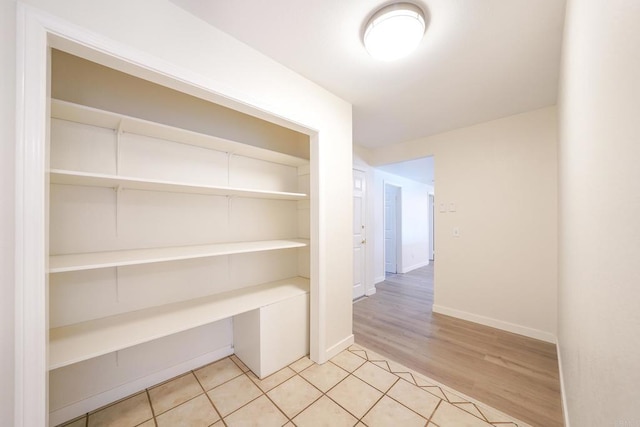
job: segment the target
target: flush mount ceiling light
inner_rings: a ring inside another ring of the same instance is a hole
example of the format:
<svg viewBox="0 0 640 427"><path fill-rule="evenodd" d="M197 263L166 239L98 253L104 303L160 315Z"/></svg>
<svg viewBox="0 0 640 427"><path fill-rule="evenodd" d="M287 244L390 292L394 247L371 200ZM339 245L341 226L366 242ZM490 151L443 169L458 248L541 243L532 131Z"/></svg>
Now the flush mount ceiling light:
<svg viewBox="0 0 640 427"><path fill-rule="evenodd" d="M426 29L425 15L421 8L413 4L404 2L387 5L376 12L367 23L363 38L364 44L366 49L372 57L385 61L392 61L406 56L416 49L423 37Z"/></svg>

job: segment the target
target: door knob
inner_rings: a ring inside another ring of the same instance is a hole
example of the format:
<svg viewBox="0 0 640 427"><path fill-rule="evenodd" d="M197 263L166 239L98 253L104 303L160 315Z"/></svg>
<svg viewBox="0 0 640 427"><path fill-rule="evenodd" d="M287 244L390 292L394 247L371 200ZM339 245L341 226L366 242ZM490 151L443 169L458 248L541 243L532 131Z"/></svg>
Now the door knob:
<svg viewBox="0 0 640 427"><path fill-rule="evenodd" d="M366 244L366 239L363 239L361 243L364 244Z"/></svg>

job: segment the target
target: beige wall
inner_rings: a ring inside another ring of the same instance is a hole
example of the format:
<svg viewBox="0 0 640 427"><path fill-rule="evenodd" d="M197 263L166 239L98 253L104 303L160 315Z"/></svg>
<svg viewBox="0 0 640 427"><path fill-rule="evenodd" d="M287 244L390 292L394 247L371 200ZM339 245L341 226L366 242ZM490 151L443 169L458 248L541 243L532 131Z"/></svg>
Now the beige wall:
<svg viewBox="0 0 640 427"><path fill-rule="evenodd" d="M430 155L435 155L436 230L435 295L434 310L514 332L554 342L556 334L557 282L557 126L555 106L401 144L374 150L372 158L373 165L413 159ZM452 237L453 227L459 227L461 237ZM447 205L447 212L440 212L440 203ZM455 212L448 211L451 203L455 203Z"/></svg>
<svg viewBox="0 0 640 427"><path fill-rule="evenodd" d="M51 94L54 98L115 112L252 145L277 151L308 159L309 155L309 136L201 99L150 82L83 59L65 52L53 49L51 58L52 62ZM171 106L171 110L166 109L167 104Z"/></svg>
<svg viewBox="0 0 640 427"><path fill-rule="evenodd" d="M15 24L16 6L15 1L3 0L0 3L0 63L2 68L0 72L0 344L0 415L1 423L8 426L13 425L13 409L14 397L13 388L14 354L14 293L13 289L14 277L14 194L15 90Z"/></svg>
<svg viewBox="0 0 640 427"><path fill-rule="evenodd" d="M568 4L561 83L560 122L560 222L559 337L562 372L570 422L573 427L640 425L640 410L638 406L640 383L640 55L638 40L640 36L640 2L632 0L612 0L605 3L569 0Z"/></svg>

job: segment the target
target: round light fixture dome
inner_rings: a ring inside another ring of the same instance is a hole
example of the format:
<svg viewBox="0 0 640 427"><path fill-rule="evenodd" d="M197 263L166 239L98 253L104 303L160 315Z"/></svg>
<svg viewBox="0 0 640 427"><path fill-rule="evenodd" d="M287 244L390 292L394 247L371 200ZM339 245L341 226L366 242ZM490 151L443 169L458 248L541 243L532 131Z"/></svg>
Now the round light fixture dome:
<svg viewBox="0 0 640 427"><path fill-rule="evenodd" d="M426 29L425 17L421 8L411 3L395 3L386 6L377 11L367 23L363 39L365 47L371 56L377 59L385 61L392 61L406 56L416 49L423 37Z"/></svg>

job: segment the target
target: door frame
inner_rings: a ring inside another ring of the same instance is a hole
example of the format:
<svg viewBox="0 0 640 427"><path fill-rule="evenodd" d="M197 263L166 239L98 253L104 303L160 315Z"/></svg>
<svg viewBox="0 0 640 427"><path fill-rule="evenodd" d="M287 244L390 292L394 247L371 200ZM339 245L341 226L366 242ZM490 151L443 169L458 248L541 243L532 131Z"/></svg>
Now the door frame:
<svg viewBox="0 0 640 427"><path fill-rule="evenodd" d="M434 234L435 228L435 194L429 194L428 197L429 208L428 206L429 214L429 261L434 261L435 257L435 238Z"/></svg>
<svg viewBox="0 0 640 427"><path fill-rule="evenodd" d="M367 242L371 241L368 237L369 229L368 222L367 189L368 191L367 170L357 167L353 167L353 172L360 172L363 176L362 202L361 211L362 221L364 228L363 239ZM354 299L370 295L368 283L369 283L367 265L368 265L367 261L369 254L368 245L364 242L361 246L361 251L363 252L362 259L362 264L361 268L362 272L362 279L363 292L362 296L354 297ZM355 267L355 256L354 258L354 269Z"/></svg>
<svg viewBox="0 0 640 427"><path fill-rule="evenodd" d="M395 208L396 219L395 223L396 245L396 252L395 256L396 264L396 273L403 273L402 256L402 186L393 183L388 181L383 181L383 224L382 222L383 229L383 243L382 247L383 251L383 263L386 264L387 256L386 245L384 242L384 236L386 221L387 187L394 187L396 194ZM385 268L385 275L386 273L386 266Z"/></svg>

